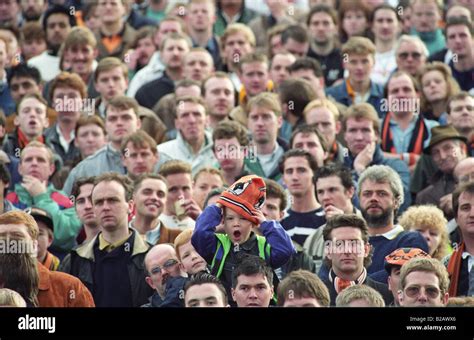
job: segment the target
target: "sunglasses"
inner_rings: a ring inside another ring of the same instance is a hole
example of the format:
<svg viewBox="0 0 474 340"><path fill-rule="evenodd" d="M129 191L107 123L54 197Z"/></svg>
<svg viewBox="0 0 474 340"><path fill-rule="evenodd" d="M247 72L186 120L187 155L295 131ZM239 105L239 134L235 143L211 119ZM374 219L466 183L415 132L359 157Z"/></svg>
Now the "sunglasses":
<svg viewBox="0 0 474 340"><path fill-rule="evenodd" d="M441 291L437 288L432 286L424 287L415 286L411 286L406 288L405 289L405 293L408 297L413 298L414 298L418 297L421 293L421 289L423 288L427 297L431 299L435 299L439 297Z"/></svg>
<svg viewBox="0 0 474 340"><path fill-rule="evenodd" d="M154 275L156 274L160 274L164 268L165 269L167 270L178 264L178 261L174 259L169 259L164 263L162 267L158 266L155 267L149 272Z"/></svg>
<svg viewBox="0 0 474 340"><path fill-rule="evenodd" d="M420 59L422 54L418 52L401 52L403 53L399 53L398 56L399 57L404 60L408 59L409 55L410 56L414 59Z"/></svg>

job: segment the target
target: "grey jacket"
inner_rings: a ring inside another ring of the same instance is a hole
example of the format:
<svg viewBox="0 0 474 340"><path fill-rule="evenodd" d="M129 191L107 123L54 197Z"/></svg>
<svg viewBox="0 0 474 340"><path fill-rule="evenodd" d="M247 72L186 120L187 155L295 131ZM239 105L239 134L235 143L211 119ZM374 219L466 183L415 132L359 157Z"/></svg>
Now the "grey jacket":
<svg viewBox="0 0 474 340"><path fill-rule="evenodd" d="M126 169L122 164L120 152L113 149L109 143L104 147L100 149L95 153L82 161L71 171L64 185L63 190L67 195L70 195L72 190L73 185L76 180L81 177L97 176L105 172L116 172L120 174L126 174Z"/></svg>

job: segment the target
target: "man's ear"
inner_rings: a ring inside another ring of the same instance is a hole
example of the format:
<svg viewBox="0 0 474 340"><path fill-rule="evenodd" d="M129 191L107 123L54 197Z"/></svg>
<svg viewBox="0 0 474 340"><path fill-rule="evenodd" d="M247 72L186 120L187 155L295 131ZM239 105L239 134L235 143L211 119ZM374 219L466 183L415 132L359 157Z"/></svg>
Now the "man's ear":
<svg viewBox="0 0 474 340"><path fill-rule="evenodd" d="M146 283L154 290L156 290L156 287L153 282L151 278L152 277L146 276L145 279Z"/></svg>
<svg viewBox="0 0 474 340"><path fill-rule="evenodd" d="M401 306L404 301L404 295L402 290L398 290L398 297L399 303Z"/></svg>
<svg viewBox="0 0 474 340"><path fill-rule="evenodd" d="M392 282L391 277L389 274L387 281L389 291L390 290L392 290Z"/></svg>
<svg viewBox="0 0 474 340"><path fill-rule="evenodd" d="M277 117L277 122L279 130L280 129L283 123L283 118L281 115Z"/></svg>
<svg viewBox="0 0 474 340"><path fill-rule="evenodd" d="M133 199L132 199L128 201L128 214L131 214L133 211L135 203L134 203Z"/></svg>
<svg viewBox="0 0 474 340"><path fill-rule="evenodd" d="M236 302L235 293L235 292L234 288L231 288L231 295L234 302Z"/></svg>
<svg viewBox="0 0 474 340"><path fill-rule="evenodd" d="M342 126L341 121L337 120L335 123L335 130L336 134L339 134L341 130Z"/></svg>
<svg viewBox="0 0 474 340"><path fill-rule="evenodd" d="M442 298L442 301L444 305L447 305L449 298L449 294L447 291Z"/></svg>
<svg viewBox="0 0 474 340"><path fill-rule="evenodd" d="M352 199L354 196L355 192L355 188L353 186L349 189L347 189L348 196Z"/></svg>
<svg viewBox="0 0 474 340"><path fill-rule="evenodd" d="M54 160L53 158L51 161L49 172L49 176L48 177L52 175L55 171L55 167Z"/></svg>
<svg viewBox="0 0 474 340"><path fill-rule="evenodd" d="M14 124L17 128L20 124L20 123L19 119L18 114L15 114L14 119Z"/></svg>

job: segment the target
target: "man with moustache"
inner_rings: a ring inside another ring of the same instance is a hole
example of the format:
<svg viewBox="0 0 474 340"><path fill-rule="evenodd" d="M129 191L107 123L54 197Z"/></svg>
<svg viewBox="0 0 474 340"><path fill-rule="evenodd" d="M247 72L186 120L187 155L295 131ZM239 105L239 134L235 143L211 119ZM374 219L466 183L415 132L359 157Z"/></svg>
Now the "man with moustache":
<svg viewBox="0 0 474 340"><path fill-rule="evenodd" d="M374 249L372 263L367 269L368 274L372 274L372 277L378 281L386 283L388 277L387 273L384 269L384 258L389 254L396 249L406 247L419 248L426 252L429 251L427 243L420 233L404 231L403 227L394 223L397 212L404 200L403 188L400 177L393 169L388 166L382 165L375 165L368 168L362 173L358 183L358 193L362 214L368 225L368 230L370 235L369 242Z"/></svg>

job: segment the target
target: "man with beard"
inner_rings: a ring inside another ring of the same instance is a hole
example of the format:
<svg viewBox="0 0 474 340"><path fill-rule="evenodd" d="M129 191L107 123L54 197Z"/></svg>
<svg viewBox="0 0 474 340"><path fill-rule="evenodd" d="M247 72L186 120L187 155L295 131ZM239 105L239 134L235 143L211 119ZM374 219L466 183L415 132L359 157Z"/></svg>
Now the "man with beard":
<svg viewBox="0 0 474 340"><path fill-rule="evenodd" d="M94 71L97 65L97 61L95 60L98 54L97 45L97 41L93 33L86 27L74 27L68 35L63 46L63 55L68 61L71 66L67 68L70 72L78 74L87 86L87 93L90 98L100 96L94 85Z"/></svg>
<svg viewBox="0 0 474 340"><path fill-rule="evenodd" d="M183 70L184 68L184 56L189 52L191 45L191 41L186 35L179 33L171 33L165 37L160 47L160 57L162 61L166 66L162 76L145 84L138 89L135 95L135 99L143 106L151 109L166 95L175 91L175 82L184 78Z"/></svg>
<svg viewBox="0 0 474 340"><path fill-rule="evenodd" d="M88 289L77 278L67 274L55 271L51 271L35 259L38 245L39 227L32 216L22 211L11 211L0 215L0 237L9 243L13 242L17 243L17 247L22 247L23 252L11 252L0 255L0 286L18 291L32 306L36 306L36 298L39 307L94 307L94 302Z"/></svg>
<svg viewBox="0 0 474 340"><path fill-rule="evenodd" d="M311 38L310 48L308 52L308 56L317 60L323 68L325 84L330 87L336 81L343 78L343 72L342 57L340 49L336 46L337 36L337 12L332 8L326 5L317 5L311 9L307 17L307 24Z"/></svg>
<svg viewBox="0 0 474 340"><path fill-rule="evenodd" d="M202 85L203 97L209 110L208 121L208 128L214 130L221 121L227 120L230 112L235 107L234 86L228 74L223 72L218 71L204 79Z"/></svg>
<svg viewBox="0 0 474 340"><path fill-rule="evenodd" d="M21 0L20 3L21 8L22 12L22 16L25 21L38 21L43 13L45 12L48 6L48 1L46 0Z"/></svg>
<svg viewBox="0 0 474 340"><path fill-rule="evenodd" d="M43 19L43 29L45 30L48 50L38 56L31 58L27 65L37 67L41 74L41 78L45 81L49 81L51 80L60 73L60 57L57 55L60 47L66 39L72 27L76 25L76 21L74 15L71 14L69 9L61 6L54 6L45 13Z"/></svg>
<svg viewBox="0 0 474 340"><path fill-rule="evenodd" d="M142 238L151 244L173 243L176 237L180 234L181 230L167 228L159 219L159 217L163 211L165 204L168 191L166 179L163 176L155 174L143 174L135 180L134 185L133 199L135 210L135 216L129 223L130 228L136 229Z"/></svg>
<svg viewBox="0 0 474 340"><path fill-rule="evenodd" d="M370 236L369 242L374 249L372 260L372 264L367 268L368 274L377 274L373 278L386 284L388 276L384 268L384 258L389 254L396 249L406 247L419 248L426 252L429 251L428 245L420 233L404 231L402 226L393 224L399 208L404 200L404 195L402 183L399 174L389 167L384 165L375 165L368 168L361 174L358 184L358 193L362 215L367 222Z"/></svg>

